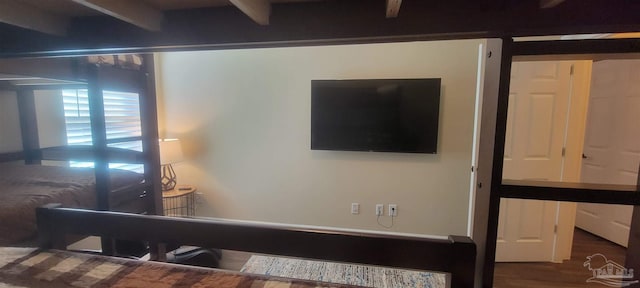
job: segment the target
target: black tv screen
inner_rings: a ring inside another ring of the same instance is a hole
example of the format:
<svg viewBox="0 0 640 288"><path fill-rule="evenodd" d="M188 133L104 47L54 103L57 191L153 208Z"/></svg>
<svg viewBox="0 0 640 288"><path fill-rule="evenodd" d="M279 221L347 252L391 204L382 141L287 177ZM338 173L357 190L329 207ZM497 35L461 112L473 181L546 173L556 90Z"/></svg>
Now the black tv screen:
<svg viewBox="0 0 640 288"><path fill-rule="evenodd" d="M437 149L440 95L440 78L431 79L395 79L373 80L312 80L311 107L311 150L369 151L419 153L436 153Z"/></svg>

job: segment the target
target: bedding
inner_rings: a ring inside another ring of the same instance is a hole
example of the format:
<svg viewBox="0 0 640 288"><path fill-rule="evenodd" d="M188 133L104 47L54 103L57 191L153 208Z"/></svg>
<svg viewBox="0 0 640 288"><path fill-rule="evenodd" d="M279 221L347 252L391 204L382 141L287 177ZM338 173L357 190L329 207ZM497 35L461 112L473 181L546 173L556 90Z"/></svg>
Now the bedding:
<svg viewBox="0 0 640 288"><path fill-rule="evenodd" d="M95 181L94 169L74 168L55 166L27 165L0 163L0 247L28 240L34 237L36 233L36 225L35 208L50 203L61 203L63 207L95 209L96 202ZM128 171L111 169L111 190L121 188L128 185L140 183L143 179L143 175ZM117 195L110 195L111 199Z"/></svg>
<svg viewBox="0 0 640 288"><path fill-rule="evenodd" d="M256 288L269 287L275 288L338 287L357 287L355 286L325 283L313 281L292 279L261 275L257 275L197 267L155 262L151 262L54 250L41 251L33 249L0 248L0 258L12 259L3 263L0 259L0 287L4 285L11 287L114 287L218 287L223 288L246 287ZM4 258L2 254L9 255Z"/></svg>

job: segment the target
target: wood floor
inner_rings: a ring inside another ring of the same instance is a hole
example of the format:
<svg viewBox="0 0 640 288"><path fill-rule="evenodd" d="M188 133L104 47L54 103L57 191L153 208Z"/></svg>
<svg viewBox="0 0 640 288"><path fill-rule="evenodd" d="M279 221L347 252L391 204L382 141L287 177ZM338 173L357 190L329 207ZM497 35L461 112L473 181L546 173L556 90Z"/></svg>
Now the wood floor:
<svg viewBox="0 0 640 288"><path fill-rule="evenodd" d="M598 287L600 288L607 287L602 284L585 282L593 274L582 264L587 260L586 257L598 253L605 255L608 259L624 265L626 249L623 247L579 229L575 229L571 259L561 263L496 263L494 277L494 287L500 288L517 287L521 288L532 287L566 288L577 287Z"/></svg>

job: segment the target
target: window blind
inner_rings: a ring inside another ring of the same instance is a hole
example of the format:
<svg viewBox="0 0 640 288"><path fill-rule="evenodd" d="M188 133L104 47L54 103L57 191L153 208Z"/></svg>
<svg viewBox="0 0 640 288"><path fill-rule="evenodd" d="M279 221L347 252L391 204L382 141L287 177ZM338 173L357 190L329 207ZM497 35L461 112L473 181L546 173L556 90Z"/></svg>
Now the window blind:
<svg viewBox="0 0 640 288"><path fill-rule="evenodd" d="M139 151L142 151L142 143L140 140L136 141L125 141L119 142L118 139L125 139L130 140L130 137L138 137L142 135L141 128L139 98L137 93L110 91L105 90L103 93L105 116L106 136L110 143L108 146ZM67 138L67 145L92 145L92 136L88 93L87 89L71 89L62 91ZM143 165L138 164L110 163L108 167L131 170L142 173ZM94 167L94 162L79 162L71 161L69 166L76 167Z"/></svg>

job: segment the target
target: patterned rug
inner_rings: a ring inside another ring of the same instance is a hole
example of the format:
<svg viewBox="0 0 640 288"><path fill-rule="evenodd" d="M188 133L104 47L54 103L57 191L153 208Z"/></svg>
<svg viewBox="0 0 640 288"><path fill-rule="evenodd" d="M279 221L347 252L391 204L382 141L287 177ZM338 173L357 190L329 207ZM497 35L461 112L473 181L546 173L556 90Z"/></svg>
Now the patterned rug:
<svg viewBox="0 0 640 288"><path fill-rule="evenodd" d="M440 273L424 272L378 267L306 260L287 258L253 255L242 268L242 272L300 279L379 288L402 287L411 287L442 288L446 287L446 274Z"/></svg>

